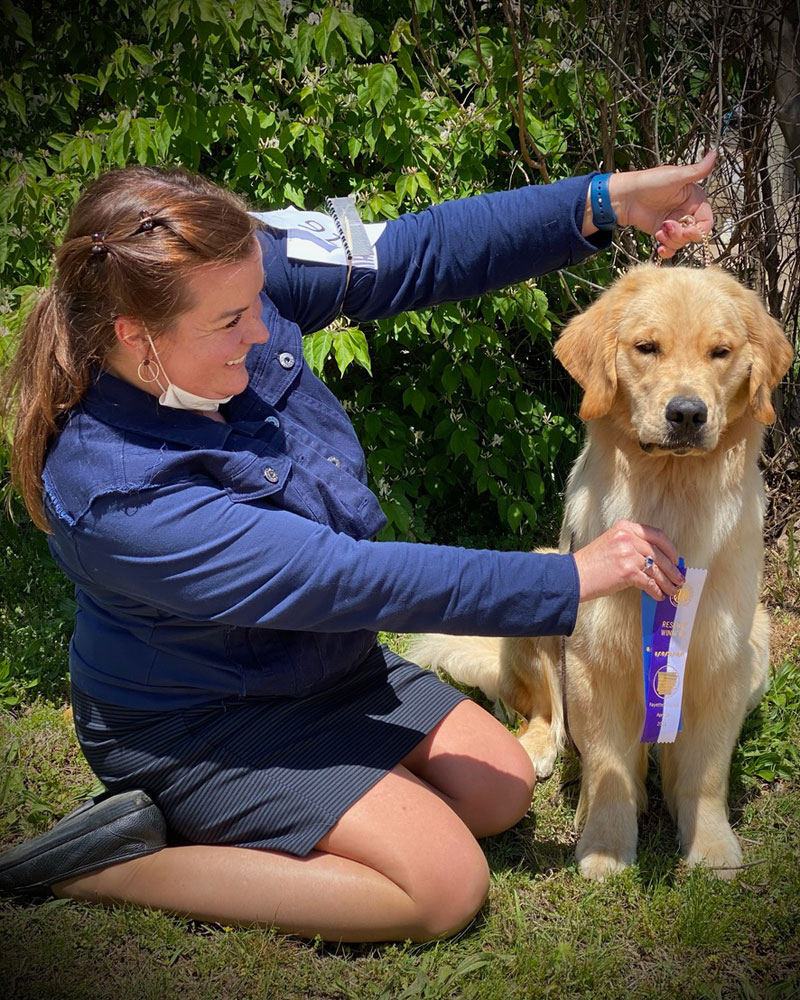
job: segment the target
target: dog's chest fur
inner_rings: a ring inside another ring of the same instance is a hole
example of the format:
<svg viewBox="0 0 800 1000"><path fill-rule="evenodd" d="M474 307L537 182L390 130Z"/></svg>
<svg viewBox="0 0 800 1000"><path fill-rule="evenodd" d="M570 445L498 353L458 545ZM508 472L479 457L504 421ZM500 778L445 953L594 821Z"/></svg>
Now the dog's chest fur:
<svg viewBox="0 0 800 1000"><path fill-rule="evenodd" d="M561 551L586 545L621 519L657 526L672 540L688 565L709 570L695 625L696 647L718 650L720 668L737 658L751 631L761 583L762 561L763 488L757 462L762 430L752 421L736 442L704 456L682 458L627 455L619 449L609 450L602 427L590 430L585 448L575 465L568 485L561 539ZM641 672L640 599L638 591L629 590L581 605L574 633L568 641L568 651L601 670ZM742 587L741 562L735 572L735 562L748 559L747 587ZM703 602L716 608L713 617L703 616ZM600 662L594 653L599 647L607 652Z"/></svg>

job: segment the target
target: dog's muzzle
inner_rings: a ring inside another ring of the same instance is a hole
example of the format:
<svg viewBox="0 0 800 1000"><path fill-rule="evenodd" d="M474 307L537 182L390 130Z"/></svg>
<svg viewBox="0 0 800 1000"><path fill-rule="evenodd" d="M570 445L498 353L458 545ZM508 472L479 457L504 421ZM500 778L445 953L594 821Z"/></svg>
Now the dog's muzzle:
<svg viewBox="0 0 800 1000"><path fill-rule="evenodd" d="M705 433L708 416L707 405L700 397L674 396L667 402L664 412L665 433L663 440L656 442L640 442L642 449L647 452L656 451L669 451L679 455L695 450L706 450Z"/></svg>

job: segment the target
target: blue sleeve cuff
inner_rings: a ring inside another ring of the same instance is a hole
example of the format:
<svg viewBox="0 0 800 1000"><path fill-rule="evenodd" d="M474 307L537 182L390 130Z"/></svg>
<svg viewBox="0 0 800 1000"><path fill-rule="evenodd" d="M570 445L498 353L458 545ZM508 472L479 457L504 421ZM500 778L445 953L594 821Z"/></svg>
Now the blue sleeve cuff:
<svg viewBox="0 0 800 1000"><path fill-rule="evenodd" d="M571 578L571 582L569 586L569 597L563 624L564 624L564 631L557 634L571 635L575 627L580 599L580 579L575 559L573 553L568 553L565 557L568 561L568 565Z"/></svg>

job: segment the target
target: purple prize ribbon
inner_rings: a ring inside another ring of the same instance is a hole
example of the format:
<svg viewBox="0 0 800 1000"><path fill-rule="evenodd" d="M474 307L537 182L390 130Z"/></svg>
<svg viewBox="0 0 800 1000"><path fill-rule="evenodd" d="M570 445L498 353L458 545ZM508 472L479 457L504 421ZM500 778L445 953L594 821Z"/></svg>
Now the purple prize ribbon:
<svg viewBox="0 0 800 1000"><path fill-rule="evenodd" d="M658 742L662 724L664 704L664 695L658 693L656 675L662 667L666 667L669 661L668 653L672 639L672 626L677 610L668 597L658 602L643 592L641 598L644 696L645 716L641 742L645 743ZM678 568L684 571L684 560L680 558Z"/></svg>

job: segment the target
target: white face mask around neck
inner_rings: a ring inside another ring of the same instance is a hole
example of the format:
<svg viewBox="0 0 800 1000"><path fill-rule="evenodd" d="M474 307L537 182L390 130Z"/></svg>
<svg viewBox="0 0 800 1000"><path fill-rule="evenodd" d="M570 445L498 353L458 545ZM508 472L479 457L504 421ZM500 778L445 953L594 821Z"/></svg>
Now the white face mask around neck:
<svg viewBox="0 0 800 1000"><path fill-rule="evenodd" d="M166 388L157 375L154 379L162 390L158 401L161 405L185 410L217 411L222 403L226 403L232 399L232 394L226 397L213 399L197 395L174 384L169 378L149 334L147 334L147 339L152 349L159 367L167 383Z"/></svg>

